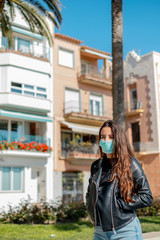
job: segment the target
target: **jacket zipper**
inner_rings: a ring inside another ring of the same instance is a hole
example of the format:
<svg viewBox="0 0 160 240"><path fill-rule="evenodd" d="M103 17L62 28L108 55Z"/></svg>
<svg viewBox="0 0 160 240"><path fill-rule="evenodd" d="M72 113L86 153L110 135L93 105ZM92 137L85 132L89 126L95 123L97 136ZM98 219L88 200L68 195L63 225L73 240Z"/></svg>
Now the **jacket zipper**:
<svg viewBox="0 0 160 240"><path fill-rule="evenodd" d="M116 233L116 231L114 225L113 212L113 206L112 202L113 196L113 192L115 183L115 179L114 181L111 195L111 214L112 226L112 230L114 233L115 235Z"/></svg>
<svg viewBox="0 0 160 240"><path fill-rule="evenodd" d="M94 211L95 221L95 228L97 224L96 213L96 206L98 198L98 190L97 185L95 181L92 182L95 184L96 188L96 199L94 207Z"/></svg>

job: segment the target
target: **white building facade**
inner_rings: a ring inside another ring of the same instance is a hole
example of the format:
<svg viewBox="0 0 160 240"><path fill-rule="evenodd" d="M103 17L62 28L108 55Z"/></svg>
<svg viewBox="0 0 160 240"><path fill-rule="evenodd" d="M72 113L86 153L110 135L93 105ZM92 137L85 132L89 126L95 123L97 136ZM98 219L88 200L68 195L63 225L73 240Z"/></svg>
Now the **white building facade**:
<svg viewBox="0 0 160 240"><path fill-rule="evenodd" d="M17 205L19 201L29 199L35 203L43 201L48 201L53 199L53 153L51 149L53 142L53 78L52 67L53 57L52 48L49 48L47 41L42 36L35 33L31 33L23 23L21 18L21 25L13 24L13 34L14 44L12 49L8 49L8 44L6 39L0 34L0 199L0 208L7 207L8 204Z"/></svg>

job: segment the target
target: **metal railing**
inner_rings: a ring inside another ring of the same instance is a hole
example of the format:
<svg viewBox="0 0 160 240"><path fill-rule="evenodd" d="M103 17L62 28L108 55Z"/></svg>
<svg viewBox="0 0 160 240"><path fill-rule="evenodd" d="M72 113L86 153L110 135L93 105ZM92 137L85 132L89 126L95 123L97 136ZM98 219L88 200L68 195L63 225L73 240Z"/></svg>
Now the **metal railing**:
<svg viewBox="0 0 160 240"><path fill-rule="evenodd" d="M80 113L90 115L102 117L110 116L112 114L112 110L111 108L106 110L106 112L102 109L103 105L96 108L95 106L95 108L91 108L89 104L90 103L85 103L77 101L71 100L73 101L68 101L64 103L64 114L73 113L71 112L76 113Z"/></svg>
<svg viewBox="0 0 160 240"><path fill-rule="evenodd" d="M96 154L94 155L98 154L99 148L98 144L96 143L93 144L89 142L81 142L77 143L73 143L75 144L69 143L67 147L62 147L61 152L61 156L65 157L69 157L71 153L72 154L74 152L85 154Z"/></svg>
<svg viewBox="0 0 160 240"><path fill-rule="evenodd" d="M80 74L79 72L78 76L89 75L89 76L94 78L103 79L107 80L111 82L112 80L112 79L110 76L109 78L107 77L105 72L103 68L102 69L98 69L98 67L90 65L85 69L81 69Z"/></svg>
<svg viewBox="0 0 160 240"><path fill-rule="evenodd" d="M41 44L40 44L37 42L29 42L29 45L19 45L19 47L17 42L16 44L17 39L15 37L13 47L11 48L8 47L8 42L7 38L3 37L1 37L0 40L0 50L7 51L7 50L11 52L13 51L18 53L27 54L31 56L33 56L39 58L44 58L50 60L50 49Z"/></svg>
<svg viewBox="0 0 160 240"><path fill-rule="evenodd" d="M50 146L50 139L47 138L42 136L34 135L23 134L13 131L9 132L8 130L0 130L0 142L7 141L8 143L13 142L22 142L27 143L34 142L48 144L46 145Z"/></svg>
<svg viewBox="0 0 160 240"><path fill-rule="evenodd" d="M125 105L125 111L130 111L140 109L142 108L142 101L140 101L134 100L136 101L127 102L123 105Z"/></svg>

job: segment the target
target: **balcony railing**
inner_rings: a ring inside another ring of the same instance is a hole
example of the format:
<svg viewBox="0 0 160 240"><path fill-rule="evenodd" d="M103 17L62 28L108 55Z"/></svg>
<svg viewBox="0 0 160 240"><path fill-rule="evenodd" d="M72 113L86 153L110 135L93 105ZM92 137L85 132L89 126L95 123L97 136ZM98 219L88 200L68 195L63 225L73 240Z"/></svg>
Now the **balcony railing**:
<svg viewBox="0 0 160 240"><path fill-rule="evenodd" d="M143 108L142 107L142 101L135 101L137 100L130 102L131 103L127 102L125 104L125 111L131 111L139 109Z"/></svg>
<svg viewBox="0 0 160 240"><path fill-rule="evenodd" d="M87 69L83 69L78 73L78 77L86 75L85 76L93 77L91 78L93 78L106 80L110 82L112 82L112 78L111 77L107 77L105 71L103 69L99 69L95 66L91 66L91 64Z"/></svg>
<svg viewBox="0 0 160 240"><path fill-rule="evenodd" d="M47 139L46 137L35 135L22 134L14 131L8 132L10 131L4 130L0 130L0 142L6 141L9 142L20 142L27 143L34 142L46 144L49 146L50 146L50 139Z"/></svg>
<svg viewBox="0 0 160 240"><path fill-rule="evenodd" d="M106 78L106 74L104 73L103 69L98 69L97 67L93 66L89 66L88 69L85 69L81 70L81 75L86 75L84 74L89 75L90 75L94 77L102 78Z"/></svg>
<svg viewBox="0 0 160 240"><path fill-rule="evenodd" d="M89 142L72 143L72 142L68 144L67 145L67 146L62 148L61 151L61 155L64 157L70 157L73 153L80 154L81 154L82 157L82 154L94 155L97 155L98 154L98 150L99 150L98 144L95 143L93 144Z"/></svg>
<svg viewBox="0 0 160 240"><path fill-rule="evenodd" d="M12 52L16 53L14 52L24 55L22 54L29 56L33 56L39 58L50 59L50 49L37 42L28 42L31 44L27 45L20 45L18 48L18 44L15 44L16 39L15 41L14 39L14 46L12 48L8 48L8 43L7 38L3 37L1 38L0 39L0 43L1 41L0 48L0 52L7 51Z"/></svg>
<svg viewBox="0 0 160 240"><path fill-rule="evenodd" d="M97 106L93 108L89 106L89 102L88 104L86 103L81 102L81 103L77 101L67 101L69 102L65 102L64 112L65 114L74 113L81 113L85 115L85 114L87 115L91 115L101 117L105 117L109 115L110 113L111 115L111 110L110 108L107 112L103 111L101 104L99 102L99 107L97 103Z"/></svg>

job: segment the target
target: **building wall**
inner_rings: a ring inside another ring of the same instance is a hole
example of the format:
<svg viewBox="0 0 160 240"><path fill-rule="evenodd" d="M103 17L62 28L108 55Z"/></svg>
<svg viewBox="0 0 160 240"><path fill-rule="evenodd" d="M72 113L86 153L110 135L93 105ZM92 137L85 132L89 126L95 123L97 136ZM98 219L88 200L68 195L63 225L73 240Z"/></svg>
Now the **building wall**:
<svg viewBox="0 0 160 240"><path fill-rule="evenodd" d="M160 121L159 114L160 110L159 105L160 97L159 90L160 84L159 79L160 65L159 67L160 59L160 53L152 52L140 57L133 51L128 54L124 63L125 94L125 101L130 101L129 90L132 87L128 84L131 80L133 83L133 87L136 87L137 91L137 101L142 100L142 106L141 108L145 111L140 115L136 115L126 119L127 133L131 142L132 135L130 123L137 121L141 122L140 123L140 140L145 146L145 151L137 153L137 157L141 163L148 180L154 197L159 195L160 191L159 175L160 161L160 156L159 139L160 135L159 130L159 125ZM130 73L134 73L133 79L130 78Z"/></svg>
<svg viewBox="0 0 160 240"><path fill-rule="evenodd" d="M85 200L85 195L87 188L88 184L88 180L90 173L90 169L91 165L94 160L89 158L87 159L75 159L72 161L61 156L61 132L62 126L64 127L66 126L62 125L63 121L67 121L64 113L65 101L65 89L71 89L79 91L81 108L80 113L85 114L89 116L90 112L90 94L93 94L102 96L102 99L105 115L104 121L112 118L112 92L111 87L107 88L102 85L95 85L91 83L86 84L80 82L78 77L81 73L81 62L84 61L88 62L94 67L90 69L98 70L97 62L98 58L96 55L87 54L82 51L79 43L68 37L66 38L63 34L62 38L55 35L54 42L54 55L54 64L53 68L54 74L54 102L54 136L53 134L54 142L54 172L55 170L54 178L57 177L60 182L60 186L63 187L62 178L63 172L73 173L74 172L83 172L83 197ZM74 68L65 67L58 64L58 52L59 48L61 48L75 52L74 53ZM82 126L85 124L90 126L97 127L98 123L94 121L94 116L91 123L85 123L84 119L79 120L78 124ZM58 187L55 193L55 198L62 197L63 193L62 192L63 190ZM109 67L108 60L104 59L106 66L106 71L108 77L109 75ZM68 127L64 128L64 129L69 131ZM100 121L99 128L102 123L102 121ZM73 122L70 120L71 124Z"/></svg>
<svg viewBox="0 0 160 240"><path fill-rule="evenodd" d="M54 104L55 102L54 109L54 144L55 142L54 149L55 149L54 156L55 160L54 165L54 169L57 171L64 171L68 169L70 171L75 170L73 171L82 170L80 171L88 170L89 172L90 166L86 165L72 165L68 162L60 158L61 140L60 132L61 134L60 123L64 119L64 103L65 89L67 88L81 91L80 92L80 101L82 104L82 112L85 105L85 109L89 109L89 95L92 93L104 96L103 99L104 110L106 114L106 119L112 118L112 99L111 94L112 96L111 90L106 89L102 87L98 87L90 85L79 83L77 76L80 71L81 65L80 47L79 44L64 40L55 37L54 44L54 77L55 81L54 82ZM58 64L58 50L60 47L74 52L74 60L75 58L74 68L65 67ZM97 60L89 58L83 56L82 59L91 62L96 68L97 64Z"/></svg>
<svg viewBox="0 0 160 240"><path fill-rule="evenodd" d="M128 54L124 63L124 79L128 78L130 73L135 73L133 74L138 75L138 79L139 78L147 76L147 84L145 83L138 80L137 82L141 82L142 83L139 83L138 91L140 92L145 90L146 91L144 95L146 97L146 101L143 103L149 105L147 106L149 113L146 112L146 116L148 113L147 121L149 122L143 122L144 126L148 128L148 124L149 125L149 132L147 128L147 132L148 136L144 137L146 138L151 139L153 139L153 147L154 149L158 149L159 136L157 130L158 126L157 109L157 98L155 93L156 89L156 84L154 76L153 57L153 53L147 54L141 57L141 58L133 51L129 53ZM141 100L142 98L142 94L140 93L138 94L141 96ZM144 86L145 87L141 88L143 84Z"/></svg>
<svg viewBox="0 0 160 240"><path fill-rule="evenodd" d="M17 49L9 50L2 46L2 35L0 32L0 45L1 49L0 54L0 108L14 112L24 112L28 114L36 114L47 117L47 116L53 119L53 51L52 47L49 49L48 43L47 43L45 38L38 34L32 33L28 30L21 17L18 14L14 23L19 24L13 27L13 36L17 38L32 41L34 46L36 44L43 49L46 49L51 51L46 53L49 55L40 55L40 53L35 56L32 51L30 55ZM22 192L0 192L1 200L0 207L5 205L6 207L11 198L13 205L17 205L21 199L30 199L31 201L36 203L38 200L38 184L39 184L44 193L46 201L53 200L54 187L53 186L53 160L53 152L48 154L44 153L33 153L38 155L33 157L32 152L18 151L11 151L7 150L4 156L4 151L1 151L0 167L10 166L13 167L17 166L24 167L24 188ZM13 82L31 85L38 87L46 88L46 92L47 98L45 99L11 92L11 82ZM53 123L49 122L44 122L45 127L38 132L45 131L43 136L50 140L51 146L53 150ZM3 119L23 122L23 120L16 117L15 118L1 117L0 120ZM49 25L52 33L54 31L53 26L50 22ZM38 178L38 172L43 175L42 179Z"/></svg>
<svg viewBox="0 0 160 240"><path fill-rule="evenodd" d="M160 195L160 177L159 173L160 163L160 154L149 154L151 155L147 155L140 157L140 161L144 164L142 165L145 173L149 182L150 186L153 196L154 197L156 197Z"/></svg>

